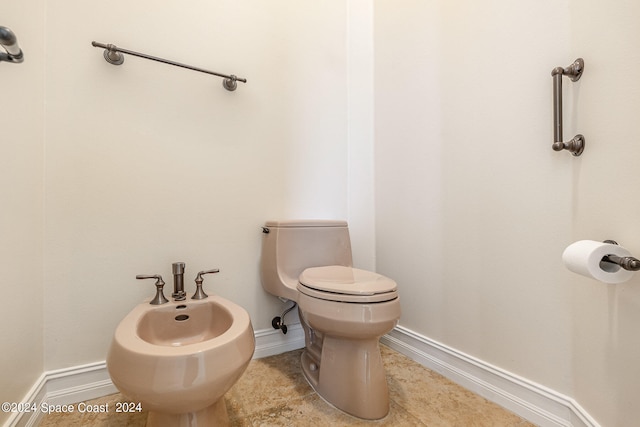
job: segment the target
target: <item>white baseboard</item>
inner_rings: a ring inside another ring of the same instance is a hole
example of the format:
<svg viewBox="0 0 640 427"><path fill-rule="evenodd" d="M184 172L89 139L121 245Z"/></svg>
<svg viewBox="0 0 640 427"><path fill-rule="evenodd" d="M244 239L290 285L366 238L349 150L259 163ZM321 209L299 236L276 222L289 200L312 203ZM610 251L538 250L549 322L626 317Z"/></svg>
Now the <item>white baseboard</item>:
<svg viewBox="0 0 640 427"><path fill-rule="evenodd" d="M382 338L381 342L432 370L439 373L466 388L542 427L601 427L574 399L496 367L399 326ZM22 401L36 406L73 404L118 392L109 377L105 361L43 373ZM256 343L254 358L262 358L304 347L304 332L299 324L291 324L286 335L280 331L270 329L255 331ZM44 414L38 410L30 413L13 413L3 427L36 427Z"/></svg>
<svg viewBox="0 0 640 427"><path fill-rule="evenodd" d="M255 332L256 346L253 358L257 359L279 354L289 351L301 348L305 346L304 333L300 323L287 325L287 334L283 334L280 330L270 329L264 329Z"/></svg>
<svg viewBox="0 0 640 427"><path fill-rule="evenodd" d="M42 410L43 406L71 404L104 396L118 392L108 374L105 361L80 366L45 372L40 377L22 401L37 409L32 412L13 413L4 426L29 427L34 427L38 425L44 415Z"/></svg>
<svg viewBox="0 0 640 427"><path fill-rule="evenodd" d="M598 423L572 398L501 369L402 327L398 326L380 340L385 344L430 369L448 378L466 388L542 427L600 427Z"/></svg>

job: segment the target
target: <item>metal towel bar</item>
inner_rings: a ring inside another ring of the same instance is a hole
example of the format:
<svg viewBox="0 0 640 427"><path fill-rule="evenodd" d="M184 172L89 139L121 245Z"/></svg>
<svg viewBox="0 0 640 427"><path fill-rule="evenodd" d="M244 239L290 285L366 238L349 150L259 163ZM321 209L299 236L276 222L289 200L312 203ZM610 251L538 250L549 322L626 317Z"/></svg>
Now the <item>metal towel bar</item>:
<svg viewBox="0 0 640 427"><path fill-rule="evenodd" d="M224 88L230 91L234 91L237 87L237 80L246 84L247 80L243 78L240 78L234 75L226 75L180 63L125 49L116 46L112 44L105 44L93 41L91 46L105 48L104 57L106 61L114 65L121 65L124 61L123 53L155 61L196 71L213 75L224 78L223 83Z"/></svg>
<svg viewBox="0 0 640 427"><path fill-rule="evenodd" d="M584 149L585 143L585 139L583 135L579 134L568 142L563 142L562 96L562 76L566 75L574 82L579 80L584 69L584 62L582 58L578 58L569 66L565 68L561 67L554 68L551 73L553 80L554 112L554 142L552 146L553 150L558 151L567 150L575 156L580 156Z"/></svg>

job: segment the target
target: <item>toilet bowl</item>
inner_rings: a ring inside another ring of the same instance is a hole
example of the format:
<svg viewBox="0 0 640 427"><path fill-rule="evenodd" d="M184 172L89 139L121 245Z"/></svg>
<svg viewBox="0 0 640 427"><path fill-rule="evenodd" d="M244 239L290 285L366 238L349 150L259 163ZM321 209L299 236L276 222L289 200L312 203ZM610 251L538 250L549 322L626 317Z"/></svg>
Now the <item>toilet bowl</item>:
<svg viewBox="0 0 640 427"><path fill-rule="evenodd" d="M140 402L145 410L149 411L147 426L195 427L200 426L225 425L229 423L223 396L243 374L253 355L255 347L254 334L248 313L241 307L218 296L211 296L202 300L177 301L159 305L144 303L136 306L117 326L107 357L107 368L114 384L131 402Z"/></svg>
<svg viewBox="0 0 640 427"><path fill-rule="evenodd" d="M294 301L298 304L301 323L305 334L305 349L301 357L301 368L306 379L319 395L335 407L351 415L365 419L380 419L387 415L389 408L388 387L379 348L379 338L394 328L401 314L396 282L379 274L351 267L351 248L347 224L343 221L299 221L271 221L266 223L262 249L261 274L263 287L274 295Z"/></svg>

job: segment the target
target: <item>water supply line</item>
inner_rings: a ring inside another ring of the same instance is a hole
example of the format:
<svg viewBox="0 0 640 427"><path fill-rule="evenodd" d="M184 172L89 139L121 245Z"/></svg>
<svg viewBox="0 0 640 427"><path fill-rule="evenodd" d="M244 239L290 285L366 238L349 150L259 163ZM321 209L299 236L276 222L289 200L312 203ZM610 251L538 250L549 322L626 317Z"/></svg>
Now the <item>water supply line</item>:
<svg viewBox="0 0 640 427"><path fill-rule="evenodd" d="M291 302L292 304L290 307L284 310L281 316L277 316L272 319L272 327L275 329L280 329L283 334L287 334L287 327L284 321L286 314L293 310L297 305L296 301L291 301L283 298L279 298L285 302Z"/></svg>
<svg viewBox="0 0 640 427"><path fill-rule="evenodd" d="M114 65L121 65L124 61L123 53L126 54L175 66L216 76L223 78L223 87L229 91L234 91L237 87L237 82L247 83L246 79L238 77L232 74L228 75L223 74L188 65L165 59L125 49L116 46L112 44L105 44L94 41L92 41L92 46L103 48L105 49L103 55L106 61Z"/></svg>

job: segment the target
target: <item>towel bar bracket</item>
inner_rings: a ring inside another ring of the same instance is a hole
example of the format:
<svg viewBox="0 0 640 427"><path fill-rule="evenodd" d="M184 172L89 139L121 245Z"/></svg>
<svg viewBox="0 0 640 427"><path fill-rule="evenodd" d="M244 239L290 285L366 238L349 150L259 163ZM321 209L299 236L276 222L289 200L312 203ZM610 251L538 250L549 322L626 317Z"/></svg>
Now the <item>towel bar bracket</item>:
<svg viewBox="0 0 640 427"><path fill-rule="evenodd" d="M572 138L569 142L557 141L552 144L552 149L555 151L561 151L565 149L570 152L571 152L573 156L580 156L584 150L585 143L585 139L583 135L579 134Z"/></svg>
<svg viewBox="0 0 640 427"><path fill-rule="evenodd" d="M584 69L584 60L581 58L577 58L572 64L565 68L557 67L552 70L552 76L559 74L564 75L570 78L574 82L578 81L581 77Z"/></svg>

